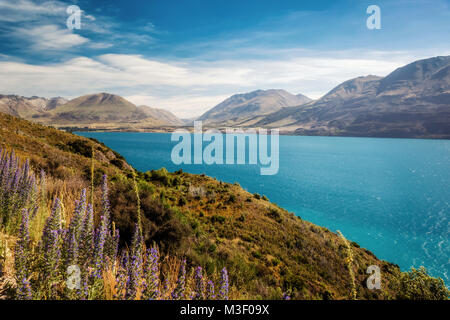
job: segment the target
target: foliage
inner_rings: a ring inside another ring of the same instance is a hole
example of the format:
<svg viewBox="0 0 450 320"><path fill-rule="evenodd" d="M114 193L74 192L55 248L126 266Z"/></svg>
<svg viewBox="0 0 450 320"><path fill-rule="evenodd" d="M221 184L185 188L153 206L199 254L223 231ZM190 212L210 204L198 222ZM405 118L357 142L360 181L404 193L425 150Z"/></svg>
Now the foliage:
<svg viewBox="0 0 450 320"><path fill-rule="evenodd" d="M450 298L450 292L445 285L443 279L430 277L424 267L421 267L417 269L413 268L408 272L402 273L399 281L397 294L396 298L403 300L446 300Z"/></svg>
<svg viewBox="0 0 450 320"><path fill-rule="evenodd" d="M13 298L22 300L29 299L108 299L109 289L112 288L111 298L120 299L159 299L171 297L175 299L186 298L204 299L213 297L206 295L204 285L199 285L198 272L193 287L186 285L191 282L186 276L186 260L184 260L173 283L166 283L167 290L175 285L174 290L169 295L161 286L161 280L159 251L156 245L146 252L140 225L136 223L130 247L118 252L119 232L111 221L107 178L106 174L103 178L100 206L101 214L99 225L95 229L93 207L87 202L86 189L82 189L80 198L75 201L74 208L70 221L64 222L64 207L60 199L55 198L51 212L46 221L42 234L37 245L33 245L30 236L30 218L29 209L24 208L20 214L21 221L14 250L14 271L17 287ZM79 268L80 283L74 288L68 285L69 268L74 266ZM228 296L219 296L225 300ZM200 274L202 281L206 279Z"/></svg>

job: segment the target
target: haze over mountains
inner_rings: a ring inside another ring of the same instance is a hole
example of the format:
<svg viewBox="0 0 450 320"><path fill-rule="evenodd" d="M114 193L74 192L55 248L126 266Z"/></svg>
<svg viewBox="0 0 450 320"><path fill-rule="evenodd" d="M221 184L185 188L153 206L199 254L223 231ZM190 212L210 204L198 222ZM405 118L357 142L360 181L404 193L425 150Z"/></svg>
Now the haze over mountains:
<svg viewBox="0 0 450 320"><path fill-rule="evenodd" d="M417 61L400 68L383 78L373 75L360 77L343 82L318 100L313 101L302 94L294 95L284 90L258 90L248 93L234 95L211 109L197 119L204 121L205 126L222 128L229 126L248 128L253 127L279 128L282 133L308 135L362 136L389 137L432 138L450 138L450 56L442 56ZM61 97L48 99L37 97L28 98L12 95L0 95L0 112L6 113L41 123L58 127L87 128L98 130L157 131L162 128L170 131L174 127L191 125L191 121L185 122L166 110L136 105L119 96L106 93L98 93L84 96L68 101Z"/></svg>

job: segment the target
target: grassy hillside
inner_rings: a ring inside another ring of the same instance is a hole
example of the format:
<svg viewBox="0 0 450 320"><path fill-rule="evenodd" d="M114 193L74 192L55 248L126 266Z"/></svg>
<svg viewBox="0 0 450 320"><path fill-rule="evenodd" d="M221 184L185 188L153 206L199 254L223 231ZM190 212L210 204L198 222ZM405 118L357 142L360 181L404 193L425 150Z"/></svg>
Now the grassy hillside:
<svg viewBox="0 0 450 320"><path fill-rule="evenodd" d="M120 231L122 247L130 242L139 202L142 217L143 239L149 247L154 241L159 244L162 255L186 258L189 266L201 265L211 277L225 267L229 273L231 289L230 298L281 299L284 293L296 299L351 299L355 291L356 299L441 298L448 294L440 281L429 277L421 271L402 273L396 265L376 258L372 253L328 230L305 221L272 203L264 196L248 193L238 185L227 184L203 175L194 175L179 171L171 174L164 169L135 174L140 198L136 196L132 170L122 157L102 144L92 140L39 125L0 113L0 147L15 151L22 159L29 158L33 169L37 172L43 168L49 176L47 191L50 205L52 197L59 196L69 212L74 199L78 199L82 188L90 189L91 156L94 149L94 190L99 189L102 174L109 176L111 219ZM366 270L369 265L377 265L381 268L382 290L367 290L365 283L367 277ZM96 190L94 212L100 212L100 193ZM93 218L98 223L101 217L97 216ZM0 297L3 283L0 278Z"/></svg>

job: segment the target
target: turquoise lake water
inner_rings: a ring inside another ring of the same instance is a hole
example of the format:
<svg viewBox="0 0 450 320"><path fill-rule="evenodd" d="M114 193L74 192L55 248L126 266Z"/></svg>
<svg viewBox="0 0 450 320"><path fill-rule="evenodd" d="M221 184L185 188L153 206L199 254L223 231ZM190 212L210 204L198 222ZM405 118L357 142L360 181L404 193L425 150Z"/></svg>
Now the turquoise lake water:
<svg viewBox="0 0 450 320"><path fill-rule="evenodd" d="M121 154L137 169L143 171L165 167L170 171L180 169L192 173L204 173L220 180L232 183L237 182L249 192L264 194L273 202L307 220L335 231L340 230L349 239L372 251L380 258L398 264L403 270L424 265L432 275L442 277L449 286L450 254L450 140L392 139L327 137L280 136L280 158L279 172L272 176L261 176L258 165L174 165L171 160L171 152L176 143L170 140L171 134L147 133L114 133L78 132L83 136L95 138Z"/></svg>

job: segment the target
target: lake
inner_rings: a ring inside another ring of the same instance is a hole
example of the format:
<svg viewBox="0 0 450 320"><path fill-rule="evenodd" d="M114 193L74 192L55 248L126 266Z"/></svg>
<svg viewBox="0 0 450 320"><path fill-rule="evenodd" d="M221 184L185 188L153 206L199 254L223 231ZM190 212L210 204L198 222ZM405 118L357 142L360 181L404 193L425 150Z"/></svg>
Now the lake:
<svg viewBox="0 0 450 320"><path fill-rule="evenodd" d="M124 156L129 163L139 170L144 171L166 167L170 172L181 168L187 172L198 174L202 173L230 183L237 182L248 191L265 195L273 202L307 220L335 231L339 230L349 239L372 251L380 258L398 264L403 270L424 265L432 275L441 277L449 285L450 253L449 233L450 197L450 140L394 139L325 137L280 136L279 147L279 170L276 175L262 176L258 165L174 165L171 160L171 150L178 143L170 141L171 134L159 133L125 133L78 132L79 135L95 138Z"/></svg>

